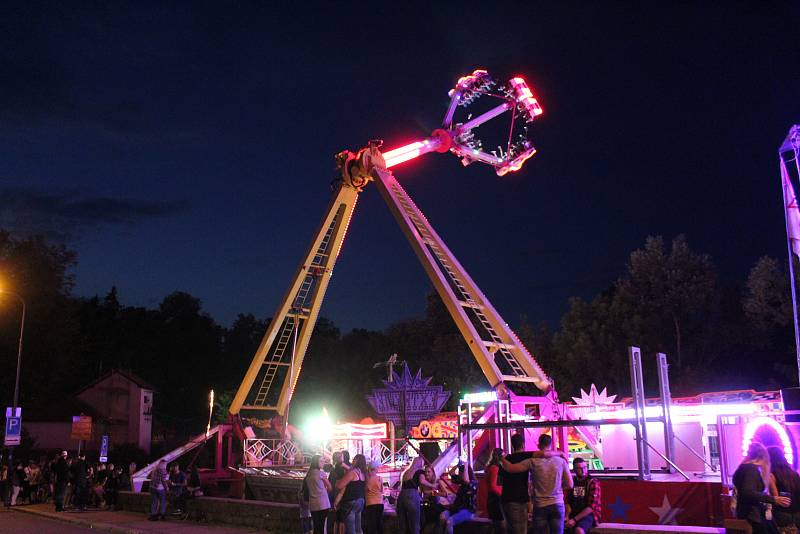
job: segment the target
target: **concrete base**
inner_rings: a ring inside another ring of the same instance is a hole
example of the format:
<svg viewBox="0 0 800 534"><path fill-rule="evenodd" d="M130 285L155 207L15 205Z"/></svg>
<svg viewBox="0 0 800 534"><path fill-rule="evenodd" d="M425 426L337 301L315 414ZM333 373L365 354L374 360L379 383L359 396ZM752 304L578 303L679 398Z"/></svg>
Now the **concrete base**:
<svg viewBox="0 0 800 534"><path fill-rule="evenodd" d="M202 519L214 523L252 527L274 533L289 534L301 534L299 515L299 506L291 504L246 500L208 497L202 497L187 501L187 510L190 518ZM120 492L118 503L123 510L149 514L151 498L149 493ZM456 527L456 534L488 534L491 530L491 523L484 519L477 519ZM389 511L384 518L384 534L399 534L396 515Z"/></svg>

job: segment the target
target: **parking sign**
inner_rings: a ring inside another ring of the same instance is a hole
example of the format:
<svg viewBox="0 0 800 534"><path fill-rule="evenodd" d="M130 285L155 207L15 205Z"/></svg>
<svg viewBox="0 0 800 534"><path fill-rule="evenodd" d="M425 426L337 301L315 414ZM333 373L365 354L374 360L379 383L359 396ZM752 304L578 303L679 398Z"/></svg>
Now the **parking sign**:
<svg viewBox="0 0 800 534"><path fill-rule="evenodd" d="M7 446L16 446L21 444L21 430L22 426L21 421L21 409L17 408L16 413L12 416L12 409L7 407L6 414L5 434L4 445Z"/></svg>
<svg viewBox="0 0 800 534"><path fill-rule="evenodd" d="M99 461L102 463L107 463L108 459L109 437L108 435L103 435L101 439L101 443Z"/></svg>

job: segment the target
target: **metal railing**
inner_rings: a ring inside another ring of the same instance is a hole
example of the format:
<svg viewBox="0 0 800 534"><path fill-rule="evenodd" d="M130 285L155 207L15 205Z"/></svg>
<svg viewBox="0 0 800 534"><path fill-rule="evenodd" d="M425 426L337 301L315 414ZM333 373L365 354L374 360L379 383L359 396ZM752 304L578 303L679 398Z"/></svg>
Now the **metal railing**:
<svg viewBox="0 0 800 534"><path fill-rule="evenodd" d="M244 467L261 467L277 465L293 465L308 464L312 454L317 453L330 457L333 452L346 449L355 454L364 454L368 461L377 460L383 465L390 466L405 466L409 461L408 445L404 442L396 449L394 459L387 441L369 440L365 446L364 440L331 440L323 447L317 450L304 450L298 442L278 439L244 439Z"/></svg>
<svg viewBox="0 0 800 534"><path fill-rule="evenodd" d="M244 439L244 463L245 467L262 467L272 465L293 465L306 463L307 460L303 451L298 444L291 440L271 439Z"/></svg>

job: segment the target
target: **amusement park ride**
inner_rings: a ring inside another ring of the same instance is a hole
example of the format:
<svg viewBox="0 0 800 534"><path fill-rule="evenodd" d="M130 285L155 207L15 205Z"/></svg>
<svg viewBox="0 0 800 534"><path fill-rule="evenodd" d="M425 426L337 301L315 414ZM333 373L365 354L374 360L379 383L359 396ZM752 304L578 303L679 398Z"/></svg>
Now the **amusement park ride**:
<svg viewBox="0 0 800 534"><path fill-rule="evenodd" d="M472 463L478 441L507 448L510 431L524 432L531 446L537 433L550 431L565 451L579 441L600 467L643 480L651 479L650 462L661 463L654 472L681 476L684 483L695 483L685 471L699 471L698 476L714 476L725 483L726 471L741 459L741 444L754 440L760 426L746 425L755 420L779 436L775 441L791 456L797 431L782 423L782 403L777 392L762 396L748 391L747 402L709 402L704 397L671 405L665 355L658 355L660 399L656 405L644 398L639 349L630 347L633 398L630 404L608 402L592 388L591 400L568 405L559 402L550 379L465 270L389 169L430 152L454 153L465 166L477 162L492 166L499 177L518 170L537 152L528 137L530 127L544 111L527 84L520 76L498 83L483 69L461 78L449 93L450 101L441 126L427 138L384 152L379 140L356 152L344 151L335 156L338 175L332 199L257 350L229 409L229 423L214 428L164 457L168 462L216 437L216 477L223 478L242 473L250 460L263 463L277 457L290 465L300 455L288 432L288 413L310 338L359 196L373 181L454 321L492 389L488 393L463 400L457 416L457 438L433 464L439 474L458 457ZM502 116L508 120L502 131L502 145L487 151L477 129L490 121L496 126ZM350 425L362 440L386 438L385 433L371 437L371 429ZM233 438L242 441L242 462L233 461ZM141 487L153 464L134 474L134 485ZM269 429L278 444L268 445L255 431ZM722 493L718 481L712 490L686 489L708 495ZM522 396L519 391L534 385L540 396ZM698 513L721 514L719 506L710 504ZM657 448L646 440L649 431L664 443ZM726 445L723 433L734 434L738 447ZM720 460L717 448L734 450ZM675 440L684 447L676 453ZM393 449L389 464L396 465ZM222 453L227 438L227 459Z"/></svg>
<svg viewBox="0 0 800 534"><path fill-rule="evenodd" d="M377 140L355 153L344 151L335 156L339 178L333 198L285 296L279 306L229 409L234 421L249 412L285 415L293 395L308 344L359 194L373 181L406 236L492 387L505 391L509 382L531 382L544 392L551 389L550 380L479 289L389 169L401 163L431 152L451 152L460 157L465 165L478 161L491 165L500 177L519 168L536 152L526 135L528 127L543 111L523 79L516 77L504 84L495 83L486 71L476 70L472 75L461 78L450 94L451 101L441 127L428 138L382 153ZM495 153L485 152L475 130L481 125L506 113L511 116L506 146ZM460 122L454 121L458 108L465 109L479 99L496 101L497 105L476 117Z"/></svg>

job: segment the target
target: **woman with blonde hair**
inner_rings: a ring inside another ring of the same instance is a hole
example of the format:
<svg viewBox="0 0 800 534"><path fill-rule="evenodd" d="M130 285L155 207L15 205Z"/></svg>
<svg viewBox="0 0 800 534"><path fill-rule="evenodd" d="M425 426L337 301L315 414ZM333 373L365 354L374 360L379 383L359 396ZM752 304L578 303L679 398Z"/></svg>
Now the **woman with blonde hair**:
<svg viewBox="0 0 800 534"><path fill-rule="evenodd" d="M435 485L424 476L424 460L421 456L417 456L401 475L401 490L397 502L397 517L401 534L419 534L421 523L421 506L420 488L435 489Z"/></svg>
<svg viewBox="0 0 800 534"><path fill-rule="evenodd" d="M383 483L378 473L381 464L376 459L367 464L367 473L365 495L365 505L362 522L364 527L364 534L383 534L383 515L384 511L383 498Z"/></svg>
<svg viewBox="0 0 800 534"><path fill-rule="evenodd" d="M774 497L764 492L770 482L770 462L768 453L765 447L757 442L753 442L748 449L748 453L733 475L733 482L736 489L736 512L737 518L747 520L751 526L753 534L766 534L768 530L768 524L765 514L766 504L774 504L784 507L788 507L790 500L786 497L780 496Z"/></svg>

